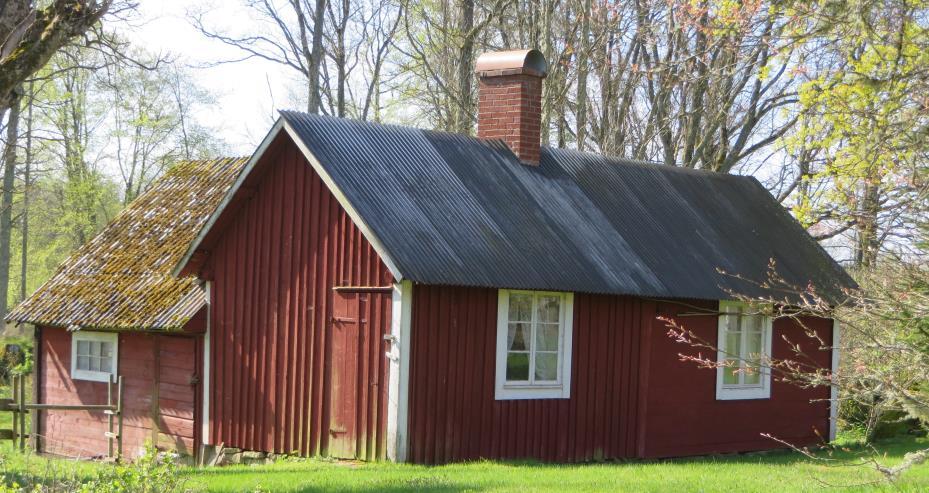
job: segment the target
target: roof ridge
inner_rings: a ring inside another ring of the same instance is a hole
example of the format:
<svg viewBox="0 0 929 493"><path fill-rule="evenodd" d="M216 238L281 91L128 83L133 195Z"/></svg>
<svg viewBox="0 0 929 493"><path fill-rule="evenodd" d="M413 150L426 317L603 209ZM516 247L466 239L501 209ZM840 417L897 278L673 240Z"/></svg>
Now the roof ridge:
<svg viewBox="0 0 929 493"><path fill-rule="evenodd" d="M755 179L750 175L744 175L680 166L671 166L655 161L650 161L575 149L571 148L560 148L547 145L540 145L540 149L550 152L559 152L576 154L590 158L597 158L605 160L611 165L642 166L672 172L688 173L725 179ZM503 139L483 139L476 136L436 129L421 128L414 126L391 123L377 122L330 115L314 114L296 110L283 110L277 110L286 119L292 115L302 117L340 122L365 127L378 127L408 131L410 130L462 139L479 144L486 144L490 142L504 143Z"/></svg>

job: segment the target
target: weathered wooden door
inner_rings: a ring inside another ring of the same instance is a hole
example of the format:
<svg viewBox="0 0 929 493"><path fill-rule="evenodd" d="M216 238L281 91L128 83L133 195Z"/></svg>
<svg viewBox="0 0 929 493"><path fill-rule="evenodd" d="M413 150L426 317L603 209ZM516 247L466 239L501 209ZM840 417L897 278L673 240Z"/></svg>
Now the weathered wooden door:
<svg viewBox="0 0 929 493"><path fill-rule="evenodd" d="M359 350L363 343L360 316L360 292L334 291L332 315L330 326L331 342L330 406L329 455L338 458L356 458L358 401L359 385L358 371L359 365Z"/></svg>
<svg viewBox="0 0 929 493"><path fill-rule="evenodd" d="M157 446L191 456L196 454L199 440L196 427L200 385L198 348L202 355L199 338L175 336L155 336L155 357L154 390L152 402L152 416L155 421L152 431L152 443Z"/></svg>

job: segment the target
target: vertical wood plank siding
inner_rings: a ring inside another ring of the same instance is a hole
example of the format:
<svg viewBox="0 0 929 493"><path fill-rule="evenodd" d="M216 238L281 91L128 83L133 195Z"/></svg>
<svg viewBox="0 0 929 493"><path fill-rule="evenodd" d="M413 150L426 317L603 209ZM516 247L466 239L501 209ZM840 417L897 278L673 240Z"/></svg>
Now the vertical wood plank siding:
<svg viewBox="0 0 929 493"><path fill-rule="evenodd" d="M655 320L651 338L649 382L646 406L648 417L645 444L642 455L646 457L659 457L739 452L779 448L783 445L761 435L766 433L797 446L806 446L820 443L828 436L830 387L801 388L772 377L771 397L767 399L716 400L716 370L698 369L694 363L680 360L679 353L694 356L707 351L676 342L666 335L667 329L664 322ZM803 359L803 364L814 363L825 369L831 368L831 351L822 349L819 343L807 336L800 324L788 317L773 321L772 356L776 359L798 359L790 344L798 344L810 360ZM689 307L666 302L659 305L659 315L673 319L702 339L713 342L717 341L718 319L714 316L676 317L680 312L694 312L694 306L713 312L719 308L716 302L691 302ZM806 317L802 321L807 328L816 332L823 341L831 341L832 320Z"/></svg>
<svg viewBox="0 0 929 493"><path fill-rule="evenodd" d="M602 459L681 456L778 448L782 446L760 435L764 432L800 445L819 443L828 432L828 388L804 389L773 379L771 399L720 401L716 399L716 372L681 359L680 354L696 354L701 351L673 340L660 316L672 318L700 307L711 315L680 318L678 322L711 343L717 338L717 302L656 302L634 297L575 294L571 392L570 399L494 400L496 341L497 291L492 289L426 286L416 285L413 296L410 395L410 457L413 462L430 464L482 458L501 459L533 458L552 462L578 462ZM798 344L824 368L830 368L830 351L820 349L795 321L781 319L774 321L772 355L780 360L794 357L787 340ZM803 323L826 340L831 340L831 320L806 318Z"/></svg>
<svg viewBox="0 0 929 493"><path fill-rule="evenodd" d="M547 461L574 462L636 456L639 413L638 402L641 334L654 316L654 305L634 298L575 294L571 399L547 399L498 401L494 398L497 298L496 289L425 286L416 285L413 296L410 395L410 460L419 463L435 463L482 458L536 458Z"/></svg>
<svg viewBox="0 0 929 493"><path fill-rule="evenodd" d="M193 456L199 439L195 426L199 386L190 384L192 377L198 376L196 364L199 360L195 353L199 338L180 335L171 336L139 332L121 332L118 341L118 374L124 377L124 452L129 459L143 455L145 443L157 443L160 447ZM72 333L64 329L42 327L37 356L41 371L38 376L38 402L53 404L105 404L107 397L106 383L71 379ZM107 453L107 416L100 411L39 411L40 451L75 457L104 457Z"/></svg>
<svg viewBox="0 0 929 493"><path fill-rule="evenodd" d="M253 188L254 194L240 205L211 250L209 269L214 285L211 317L211 442L241 449L308 455L326 454L329 439L328 334L333 286L390 286L392 278L376 253L295 147L289 142L268 155L263 177ZM359 378L360 417L364 432L359 434L360 459L376 459L385 457L386 403L386 344L383 337L390 325L390 298L381 296L365 307L367 323Z"/></svg>

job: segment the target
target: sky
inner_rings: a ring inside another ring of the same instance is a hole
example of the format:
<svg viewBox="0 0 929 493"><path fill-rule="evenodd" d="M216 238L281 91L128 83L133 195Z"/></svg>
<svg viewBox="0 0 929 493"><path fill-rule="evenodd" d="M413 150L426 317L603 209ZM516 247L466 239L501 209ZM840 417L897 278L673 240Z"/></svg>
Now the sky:
<svg viewBox="0 0 929 493"><path fill-rule="evenodd" d="M150 51L172 56L189 66L199 84L214 95L217 103L198 119L202 124L215 129L228 146L227 152L232 155L249 155L271 127L275 110L289 107L287 101L294 82L287 69L268 61L254 59L212 66L218 61L242 58L241 52L218 41L207 39L190 23L187 11L194 4L209 9L207 20L219 26L235 29L241 26L246 29L250 17L236 0L215 0L208 2L192 2L188 0L141 0L138 12L128 25L114 26L141 47Z"/></svg>

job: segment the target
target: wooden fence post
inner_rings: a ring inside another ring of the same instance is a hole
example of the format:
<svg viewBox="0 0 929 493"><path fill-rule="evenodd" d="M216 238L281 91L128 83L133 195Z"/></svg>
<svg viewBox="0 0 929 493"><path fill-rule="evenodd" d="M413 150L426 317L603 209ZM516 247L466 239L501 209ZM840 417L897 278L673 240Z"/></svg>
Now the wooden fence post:
<svg viewBox="0 0 929 493"><path fill-rule="evenodd" d="M19 383L19 416L20 414L19 422L20 426L19 441L19 448L21 452L25 452L26 428L25 424L26 416L25 389L25 375L19 375L20 382Z"/></svg>
<svg viewBox="0 0 929 493"><path fill-rule="evenodd" d="M107 430L108 454L109 459L114 457L114 439L113 435L114 429L114 417L112 411L106 411L108 426ZM112 374L107 381L107 405L112 407L112 389L115 377Z"/></svg>
<svg viewBox="0 0 929 493"><path fill-rule="evenodd" d="M18 376L14 375L11 380L12 386L11 396L12 404L11 408L12 414L12 432L11 437L14 448L17 442L18 418L18 387L19 383Z"/></svg>
<svg viewBox="0 0 929 493"><path fill-rule="evenodd" d="M117 456L121 461L123 453L123 387L124 389L123 381L123 377L119 375L117 386Z"/></svg>

